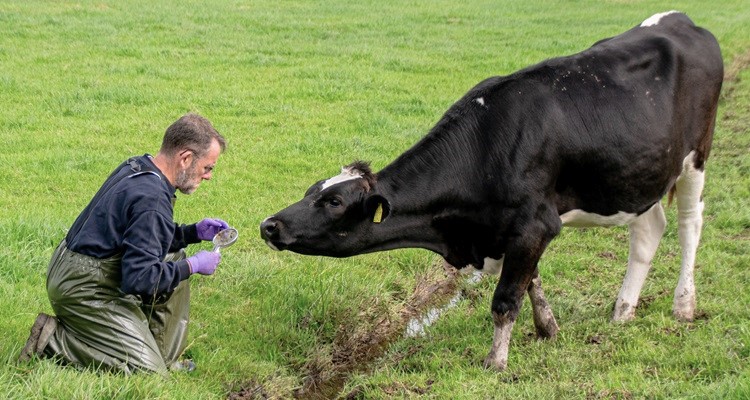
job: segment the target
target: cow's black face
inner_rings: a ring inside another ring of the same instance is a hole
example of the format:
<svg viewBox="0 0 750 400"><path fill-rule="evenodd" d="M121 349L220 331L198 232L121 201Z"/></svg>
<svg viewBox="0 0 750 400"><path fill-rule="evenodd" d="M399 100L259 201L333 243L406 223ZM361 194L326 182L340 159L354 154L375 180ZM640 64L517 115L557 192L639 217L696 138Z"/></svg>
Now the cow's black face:
<svg viewBox="0 0 750 400"><path fill-rule="evenodd" d="M269 246L277 250L288 250L303 254L345 257L360 253L367 245L367 240L377 211L381 219L387 217L387 204L381 197L372 194L374 181L366 164L354 164L343 169L341 174L325 181L321 181L310 187L302 200L282 210L263 221L260 227L261 236Z"/></svg>

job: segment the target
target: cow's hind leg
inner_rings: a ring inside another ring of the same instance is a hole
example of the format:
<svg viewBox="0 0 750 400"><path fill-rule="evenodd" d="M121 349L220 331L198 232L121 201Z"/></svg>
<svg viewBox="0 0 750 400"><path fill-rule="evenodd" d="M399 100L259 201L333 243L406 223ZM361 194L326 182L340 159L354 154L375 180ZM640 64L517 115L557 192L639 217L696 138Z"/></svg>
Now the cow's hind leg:
<svg viewBox="0 0 750 400"><path fill-rule="evenodd" d="M542 289L541 278L538 273L537 268L528 288L528 293L532 306L534 323L538 336L542 338L551 338L555 336L559 330L557 323L550 307L545 297Z"/></svg>
<svg viewBox="0 0 750 400"><path fill-rule="evenodd" d="M613 316L613 321L627 321L633 319L635 315L635 311L645 279L651 267L651 263L666 226L666 220L661 203L657 202L646 212L638 217L629 225L630 237L630 246L627 271L619 294L616 301Z"/></svg>
<svg viewBox="0 0 750 400"><path fill-rule="evenodd" d="M694 268L697 249L701 234L703 220L702 215L704 205L702 199L702 193L704 185L704 171L694 167L694 152L692 152L683 160L683 170L676 182L676 188L675 192L678 211L679 238L682 251L681 269L678 283L675 291L673 307L673 314L678 320L689 321L693 320L696 303L695 297Z"/></svg>

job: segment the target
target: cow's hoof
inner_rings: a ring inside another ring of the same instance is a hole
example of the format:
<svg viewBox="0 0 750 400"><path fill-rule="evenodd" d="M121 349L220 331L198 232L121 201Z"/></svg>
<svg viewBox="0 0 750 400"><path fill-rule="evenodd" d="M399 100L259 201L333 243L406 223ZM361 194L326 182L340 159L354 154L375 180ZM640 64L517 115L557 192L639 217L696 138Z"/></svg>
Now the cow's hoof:
<svg viewBox="0 0 750 400"><path fill-rule="evenodd" d="M636 308L628 303L626 302L617 302L614 309L612 320L614 322L622 323L630 321L635 318L635 314Z"/></svg>
<svg viewBox="0 0 750 400"><path fill-rule="evenodd" d="M495 359L494 355L490 353L485 359L483 365L485 369L499 371L504 371L507 366L507 359L503 359L499 360Z"/></svg>
<svg viewBox="0 0 750 400"><path fill-rule="evenodd" d="M559 327L554 319L553 319L542 326L537 326L536 328L537 336L542 339L550 339L548 340L554 339L559 331Z"/></svg>
<svg viewBox="0 0 750 400"><path fill-rule="evenodd" d="M695 302L694 297L685 296L681 298L676 298L673 305L673 314L675 318L679 321L686 322L690 322L694 320L695 308Z"/></svg>
<svg viewBox="0 0 750 400"><path fill-rule="evenodd" d="M684 322L692 322L694 319L694 309L692 308L687 308L679 310L675 308L673 311L674 318L679 321Z"/></svg>

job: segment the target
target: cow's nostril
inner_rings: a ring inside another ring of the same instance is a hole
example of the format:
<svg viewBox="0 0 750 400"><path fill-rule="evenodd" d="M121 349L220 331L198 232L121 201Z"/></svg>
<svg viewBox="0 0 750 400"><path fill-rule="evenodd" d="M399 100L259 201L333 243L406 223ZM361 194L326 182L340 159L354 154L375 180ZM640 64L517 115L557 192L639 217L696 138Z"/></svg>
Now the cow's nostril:
<svg viewBox="0 0 750 400"><path fill-rule="evenodd" d="M272 218L268 218L262 222L260 228L262 237L267 240L272 239L278 236L278 225L277 221Z"/></svg>

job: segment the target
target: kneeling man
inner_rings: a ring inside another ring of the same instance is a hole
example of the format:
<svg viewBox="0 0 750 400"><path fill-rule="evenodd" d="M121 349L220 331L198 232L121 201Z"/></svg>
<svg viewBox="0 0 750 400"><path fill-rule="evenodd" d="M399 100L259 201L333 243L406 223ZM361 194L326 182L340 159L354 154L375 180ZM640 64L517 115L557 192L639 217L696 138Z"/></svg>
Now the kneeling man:
<svg viewBox="0 0 750 400"><path fill-rule="evenodd" d="M47 273L47 291L55 317L40 313L31 329L31 334L18 360L25 361L35 356L57 358L68 364L93 367L130 373L138 370L162 373L181 366L195 367L189 360L177 361L186 346L189 305L189 277L194 274L212 275L220 261L220 254L203 250L186 259L185 247L189 244L211 240L216 233L229 227L223 220L207 218L195 224L179 225L172 220L176 190L190 195L203 180L210 180L215 165L227 142L204 117L188 113L168 127L158 154L130 158L115 169L76 220L53 254Z"/></svg>

